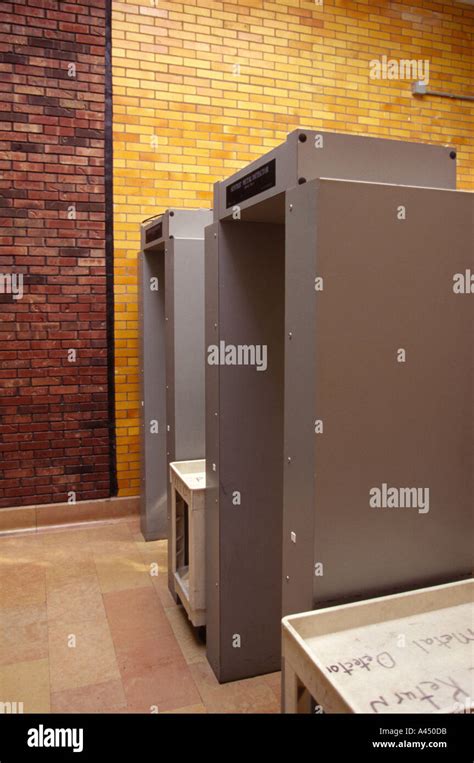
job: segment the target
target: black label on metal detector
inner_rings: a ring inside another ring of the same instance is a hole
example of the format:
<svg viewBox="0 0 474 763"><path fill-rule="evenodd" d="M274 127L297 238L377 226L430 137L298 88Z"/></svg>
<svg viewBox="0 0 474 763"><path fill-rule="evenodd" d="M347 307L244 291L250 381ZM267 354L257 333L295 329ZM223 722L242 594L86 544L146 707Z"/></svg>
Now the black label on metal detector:
<svg viewBox="0 0 474 763"><path fill-rule="evenodd" d="M162 238L162 232L163 226L161 220L160 222L152 226L145 231L145 243L148 244L157 239Z"/></svg>
<svg viewBox="0 0 474 763"><path fill-rule="evenodd" d="M273 159L227 186L226 191L226 208L233 206L275 186L276 182L276 160Z"/></svg>

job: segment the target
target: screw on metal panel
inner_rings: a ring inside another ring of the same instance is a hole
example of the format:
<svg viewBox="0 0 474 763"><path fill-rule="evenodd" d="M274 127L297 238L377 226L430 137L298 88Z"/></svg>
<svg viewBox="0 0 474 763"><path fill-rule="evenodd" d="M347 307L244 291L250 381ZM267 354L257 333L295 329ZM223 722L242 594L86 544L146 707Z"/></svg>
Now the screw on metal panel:
<svg viewBox="0 0 474 763"><path fill-rule="evenodd" d="M174 236L170 234L169 238L172 239L174 239Z"/></svg>
<svg viewBox="0 0 474 763"><path fill-rule="evenodd" d="M293 204L290 204L289 207L289 211L292 212L293 208Z"/></svg>
<svg viewBox="0 0 474 763"><path fill-rule="evenodd" d="M306 183L306 178L302 177L298 179L298 184L300 185Z"/></svg>
<svg viewBox="0 0 474 763"><path fill-rule="evenodd" d="M169 214L171 215L169 216L174 216L174 214L175 214L173 210L171 210Z"/></svg>
<svg viewBox="0 0 474 763"><path fill-rule="evenodd" d="M215 323L214 324L214 328L217 328L217 325L219 324Z"/></svg>
<svg viewBox="0 0 474 763"><path fill-rule="evenodd" d="M215 473L216 469L216 465L214 462L212 465L212 469Z"/></svg>
<svg viewBox="0 0 474 763"><path fill-rule="evenodd" d="M298 138L300 142L306 142L307 138L306 134L302 133L301 133Z"/></svg>
<svg viewBox="0 0 474 763"><path fill-rule="evenodd" d="M214 233L214 238L217 238L217 233Z"/></svg>
<svg viewBox="0 0 474 763"><path fill-rule="evenodd" d="M218 415L217 411L216 413L215 411L214 416L217 417Z"/></svg>
<svg viewBox="0 0 474 763"><path fill-rule="evenodd" d="M288 457L287 459L288 463L291 463L291 457Z"/></svg>
<svg viewBox="0 0 474 763"><path fill-rule="evenodd" d="M289 582L290 578L287 574L286 577L286 582Z"/></svg>
<svg viewBox="0 0 474 763"><path fill-rule="evenodd" d="M288 335L289 339L292 339L292 332L289 332Z"/></svg>
<svg viewBox="0 0 474 763"><path fill-rule="evenodd" d="M457 155L456 152L457 151L451 151L449 155L451 159L455 159Z"/></svg>

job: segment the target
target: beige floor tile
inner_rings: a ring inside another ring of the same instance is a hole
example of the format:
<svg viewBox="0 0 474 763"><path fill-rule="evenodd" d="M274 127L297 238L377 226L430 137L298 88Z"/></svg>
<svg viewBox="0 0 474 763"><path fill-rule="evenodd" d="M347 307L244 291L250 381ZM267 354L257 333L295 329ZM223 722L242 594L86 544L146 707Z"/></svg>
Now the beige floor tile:
<svg viewBox="0 0 474 763"><path fill-rule="evenodd" d="M6 664L31 660L39 660L48 657L48 635L46 611L45 603L38 605L14 607L2 610L0 617L0 664Z"/></svg>
<svg viewBox="0 0 474 763"><path fill-rule="evenodd" d="M274 692L279 704L281 701L281 672L276 672L262 676L262 680L270 686Z"/></svg>
<svg viewBox="0 0 474 763"><path fill-rule="evenodd" d="M129 645L140 639L145 640L172 634L171 627L154 589L146 587L106 593L103 597L108 621L114 642L116 647Z"/></svg>
<svg viewBox="0 0 474 763"><path fill-rule="evenodd" d="M148 713L152 712L151 708L158 707L158 713L191 705L201 704L201 700L189 670L184 661L163 665L153 668L144 675L128 677L123 680L124 688L130 712L141 712Z"/></svg>
<svg viewBox="0 0 474 763"><path fill-rule="evenodd" d="M133 517L129 517L125 520L127 524L132 535L137 535L137 534L141 535L141 531L140 529L141 523L139 515Z"/></svg>
<svg viewBox="0 0 474 763"><path fill-rule="evenodd" d="M103 619L78 621L66 625L59 621L49 622L49 638L51 685L51 691L55 693L64 690L120 679L120 675L113 644L107 620L104 615ZM72 641L71 636L75 637L75 646L69 646Z"/></svg>
<svg viewBox="0 0 474 763"><path fill-rule="evenodd" d="M150 573L152 583L155 587L162 603L166 607L175 606L175 603L168 589L168 565L167 542L162 540L158 541L145 542L142 538L134 543L146 565ZM158 575L156 575L156 565L158 568ZM154 574L151 575L152 569Z"/></svg>
<svg viewBox="0 0 474 763"><path fill-rule="evenodd" d="M167 569L160 559L160 555L153 550L147 551L143 551L137 550L141 560L151 578L159 579L160 578L167 579Z"/></svg>
<svg viewBox="0 0 474 763"><path fill-rule="evenodd" d="M266 705L254 705L250 710L246 711L234 711L237 712L245 712L248 714L271 714L271 715L280 713L280 706L277 701L273 701Z"/></svg>
<svg viewBox="0 0 474 763"><path fill-rule="evenodd" d="M51 700L51 713L114 713L121 709L126 709L127 705L122 680L111 680L106 682L52 693Z"/></svg>
<svg viewBox="0 0 474 763"><path fill-rule="evenodd" d="M269 685L263 681L261 677L254 678L223 684L219 684L211 668L207 662L201 662L188 666L198 688L202 701L209 713L239 713L278 712L279 708L275 694Z"/></svg>
<svg viewBox="0 0 474 763"><path fill-rule="evenodd" d="M168 557L167 548L167 540L145 541L142 535L138 536L133 536L136 547L140 553L156 557L160 565L165 569L167 568L167 561Z"/></svg>
<svg viewBox="0 0 474 763"><path fill-rule="evenodd" d="M162 605L165 609L174 608L180 605L173 598L169 590L168 583L168 578L167 574L161 574L157 577L151 577L151 582Z"/></svg>
<svg viewBox="0 0 474 763"><path fill-rule="evenodd" d="M192 626L183 607L179 606L174 608L166 609L166 614L169 620L176 639L188 664L205 661L206 659L206 647L204 642L199 638L197 629Z"/></svg>
<svg viewBox="0 0 474 763"><path fill-rule="evenodd" d="M86 546L89 551L102 550L106 551L114 544L127 541L133 543L132 533L126 522L113 522L81 523L77 525L56 527L41 530L36 537L42 538L45 548L57 547L55 548Z"/></svg>
<svg viewBox="0 0 474 763"><path fill-rule="evenodd" d="M48 592L56 587L61 587L65 584L91 576L97 576L97 572L93 553L85 548L65 549L57 548L48 550L46 573L46 580Z"/></svg>
<svg viewBox="0 0 474 763"><path fill-rule="evenodd" d="M162 634L146 639L139 638L126 644L116 646L117 663L123 680L133 676L145 675L154 669L162 665L168 665L172 663L178 666L184 666L185 662L174 635L171 631L167 634Z"/></svg>
<svg viewBox="0 0 474 763"><path fill-rule="evenodd" d="M102 593L145 587L152 587L149 569L137 550L126 554L121 553L107 554L94 554L98 578Z"/></svg>
<svg viewBox="0 0 474 763"><path fill-rule="evenodd" d="M48 659L40 659L9 664L0 667L0 702L22 702L24 713L50 713L50 681Z"/></svg>
<svg viewBox="0 0 474 763"><path fill-rule="evenodd" d="M76 528L66 527L56 528L43 531L38 535L41 537L46 550L53 548L59 549L87 547L90 543L89 530L81 526Z"/></svg>
<svg viewBox="0 0 474 763"><path fill-rule="evenodd" d="M141 536L141 540L134 540L134 545L146 567L150 575L152 584L167 582L168 573L167 564L167 541L157 541L145 542ZM155 573L158 569L158 574Z"/></svg>
<svg viewBox="0 0 474 763"><path fill-rule="evenodd" d="M45 603L46 599L45 565L37 563L6 564L3 559L0 563L0 609L34 606L38 606Z"/></svg>
<svg viewBox="0 0 474 763"><path fill-rule="evenodd" d="M87 530L88 538L88 543L89 549L95 552L103 552L107 553L117 549L117 544L124 543L130 544L130 547L134 546L133 535L127 522L116 522L92 526Z"/></svg>
<svg viewBox="0 0 474 763"><path fill-rule="evenodd" d="M0 701L24 701L26 712L100 712L149 712L157 705L159 712L193 713L218 712L270 713L279 712L280 677L278 673L220 686L205 659L205 645L200 642L182 607L176 604L167 588L167 541L145 543L135 523L122 522L76 528L66 528L0 538ZM157 562L159 577L150 577L150 564ZM76 648L69 648L67 639L72 633L76 638Z"/></svg>
<svg viewBox="0 0 474 763"><path fill-rule="evenodd" d="M60 621L65 627L69 623L85 620L101 621L105 619L105 610L98 580L96 575L90 575L55 586L51 589L47 586L47 614L49 622Z"/></svg>
<svg viewBox="0 0 474 763"><path fill-rule="evenodd" d="M168 544L167 540L145 541L141 534L138 536L133 536L136 549L144 556L151 559L149 561L155 561L159 564L160 572L162 575L166 577L168 573Z"/></svg>
<svg viewBox="0 0 474 763"><path fill-rule="evenodd" d="M35 533L30 533L26 534L17 534L9 536L0 536L0 564L3 560L10 559L17 564L42 561L44 557L44 547L42 537Z"/></svg>

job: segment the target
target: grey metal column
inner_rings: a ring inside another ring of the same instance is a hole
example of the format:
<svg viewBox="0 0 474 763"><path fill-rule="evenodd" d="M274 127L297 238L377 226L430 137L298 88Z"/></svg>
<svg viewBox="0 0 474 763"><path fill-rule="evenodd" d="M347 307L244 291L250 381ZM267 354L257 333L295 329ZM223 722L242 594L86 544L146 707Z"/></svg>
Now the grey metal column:
<svg viewBox="0 0 474 763"><path fill-rule="evenodd" d="M168 465L170 461L203 458L205 454L204 431L204 378L205 358L204 335L204 229L213 217L210 210L179 210L175 209L142 224L141 281L141 329L140 336L142 363L142 472L141 519L142 532L147 540L167 537L169 514L169 486ZM169 576L170 591L174 594L173 579ZM152 277L158 278L158 290L154 281L150 289Z"/></svg>
<svg viewBox="0 0 474 763"><path fill-rule="evenodd" d="M282 585L284 614L319 605L454 580L472 574L473 451L472 308L469 295L453 293L453 275L465 273L472 265L473 193L329 180L319 180L289 191L288 202L287 246L301 253L296 267L286 270L286 328L293 331L293 341L286 346L285 445L291 450L292 464L285 462L283 570L290 580ZM370 505L371 490L394 489L391 503L377 507ZM300 528L314 526L312 571L307 537ZM306 356L308 373L299 374L296 355ZM322 279L323 288L314 291L314 278ZM312 576L312 594L308 592L308 575ZM424 504L408 505L420 496ZM309 425L320 422L316 432Z"/></svg>
<svg viewBox="0 0 474 763"><path fill-rule="evenodd" d="M141 411L141 486L140 503L141 529L146 541L166 537L167 526L166 513L167 494L166 455L166 342L164 285L165 276L164 245L151 253L142 250L139 255L140 355Z"/></svg>
<svg viewBox="0 0 474 763"><path fill-rule="evenodd" d="M209 660L221 682L279 669L280 656L279 635L280 601L282 495L281 455L283 432L283 349L281 341L284 316L284 244L281 225L243 223L235 226L231 223L217 223L208 230L208 247L206 285L209 290L206 333L208 347L222 343L232 347L267 346L267 370L258 371L255 365L231 365L209 366L207 373L207 501L206 505L207 601L207 639Z"/></svg>

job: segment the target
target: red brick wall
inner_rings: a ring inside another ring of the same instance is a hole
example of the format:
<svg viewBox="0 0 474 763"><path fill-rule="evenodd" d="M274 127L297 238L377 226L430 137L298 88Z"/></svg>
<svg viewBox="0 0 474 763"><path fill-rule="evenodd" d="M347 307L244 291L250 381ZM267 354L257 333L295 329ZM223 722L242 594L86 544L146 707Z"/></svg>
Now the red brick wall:
<svg viewBox="0 0 474 763"><path fill-rule="evenodd" d="M74 491L77 501L110 496L106 300L104 148L105 58L106 0L16 0L0 3L0 507L68 500ZM12 272L23 276L23 297L9 293ZM72 362L71 350L76 350L76 361Z"/></svg>

